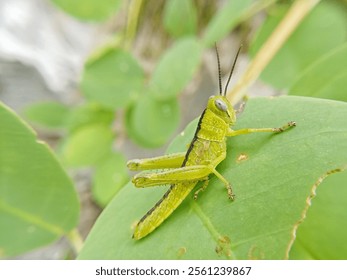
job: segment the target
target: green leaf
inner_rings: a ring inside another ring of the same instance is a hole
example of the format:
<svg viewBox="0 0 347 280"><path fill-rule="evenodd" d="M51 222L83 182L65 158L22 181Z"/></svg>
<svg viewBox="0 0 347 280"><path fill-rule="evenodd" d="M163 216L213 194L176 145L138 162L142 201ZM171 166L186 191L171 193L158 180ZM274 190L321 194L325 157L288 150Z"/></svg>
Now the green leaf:
<svg viewBox="0 0 347 280"><path fill-rule="evenodd" d="M89 100L97 102L106 107L112 109L123 108L129 104L131 100L135 98L142 90L144 78L143 71L135 59L128 53L120 49L108 49L104 54L93 60L87 63L85 71L82 78L81 87L83 93Z"/></svg>
<svg viewBox="0 0 347 280"><path fill-rule="evenodd" d="M344 101L347 101L346 89L347 85L347 45L346 43L335 48L330 52L322 57L305 70L291 87L289 93L293 95L309 96L322 98L326 98Z"/></svg>
<svg viewBox="0 0 347 280"><path fill-rule="evenodd" d="M165 101L157 101L149 94L144 94L138 101L129 111L126 118L126 127L128 134L131 138L133 140L141 145L148 147L157 147L165 144L177 128L179 123L180 115L178 103L176 99Z"/></svg>
<svg viewBox="0 0 347 280"><path fill-rule="evenodd" d="M163 55L153 73L150 83L150 88L156 98L162 100L168 100L176 97L177 94L180 93L192 78L200 62L202 52L202 48L195 38L185 38L179 40Z"/></svg>
<svg viewBox="0 0 347 280"><path fill-rule="evenodd" d="M114 111L108 109L98 104L94 103L85 103L74 108L70 113L67 119L66 124L70 131L74 131L86 125L94 124L98 124L111 125L114 120L114 115L115 115Z"/></svg>
<svg viewBox="0 0 347 280"><path fill-rule="evenodd" d="M70 231L77 225L79 213L79 206L77 196L72 183L46 144L37 140L36 135L16 114L0 102L0 229L0 256L13 256L51 243Z"/></svg>
<svg viewBox="0 0 347 280"><path fill-rule="evenodd" d="M92 124L87 126L84 126L74 132L63 144L61 153L63 162L69 167L73 167L90 166L95 164L102 159L111 152L111 146L114 138L114 134L109 126L101 124Z"/></svg>
<svg viewBox="0 0 347 280"><path fill-rule="evenodd" d="M32 122L41 126L49 128L61 128L65 126L67 118L71 109L66 106L57 102L42 102L40 103L36 103L29 106L25 108L24 113L25 117Z"/></svg>
<svg viewBox="0 0 347 280"><path fill-rule="evenodd" d="M345 242L347 234L347 214L346 210L347 194L346 181L347 183L347 170L327 177L322 183L318 185L317 192L317 196L311 201L312 205L308 210L305 222L298 228L297 237L290 252L291 259L325 259L334 260L338 259L343 260L347 260L347 243Z"/></svg>
<svg viewBox="0 0 347 280"><path fill-rule="evenodd" d="M169 0L165 2L164 19L164 26L167 31L173 36L178 38L183 36L190 35L195 35L197 28L197 13L196 8L194 4L191 0Z"/></svg>
<svg viewBox="0 0 347 280"><path fill-rule="evenodd" d="M93 196L96 201L100 206L104 207L113 197L125 184L128 181L129 177L126 166L126 161L122 154L118 153L112 153L106 158L101 162L98 165L95 170L95 173L93 177L93 186L92 190Z"/></svg>
<svg viewBox="0 0 347 280"><path fill-rule="evenodd" d="M347 125L345 118L347 111L347 104L343 102L301 97L281 97L277 98L252 98L236 124L235 129L254 127L268 127L279 126L291 120L297 121L297 127L280 134L262 133L233 137L227 140L228 151L227 158L216 168L233 186L237 199L233 202L229 201L223 184L214 176L210 176L210 184L195 202L190 195L166 221L151 234L142 240L136 241L131 238L135 223L158 201L167 189L163 187L137 189L130 183L121 190L108 205L97 221L88 237L79 257L81 259L221 259L229 258L242 259L282 259L287 258L297 224L302 218L302 214L312 188L319 178L328 172L347 165ZM171 146L170 152L187 150L188 134L179 135L175 144ZM190 140L194 132L190 128Z"/></svg>
<svg viewBox="0 0 347 280"><path fill-rule="evenodd" d="M346 12L331 2L323 1L312 10L312 11L302 22L268 65L261 75L262 79L267 82L278 88L289 88L290 86L300 74L303 71L312 63L337 46L346 41L347 26L346 17ZM251 55L254 56L281 20L289 8L286 6L276 6L277 8L267 19L260 29L258 34L251 46L250 51Z"/></svg>
<svg viewBox="0 0 347 280"><path fill-rule="evenodd" d="M228 34L240 21L243 15L252 5L254 1L252 0L235 0L231 1L227 1L224 7L221 8L211 20L206 29L202 41L204 46L209 47L220 40Z"/></svg>
<svg viewBox="0 0 347 280"><path fill-rule="evenodd" d="M119 8L122 1L120 0L105 0L101 1L93 0L50 0L66 12L75 17L84 20L91 20L98 21L105 20L115 13Z"/></svg>

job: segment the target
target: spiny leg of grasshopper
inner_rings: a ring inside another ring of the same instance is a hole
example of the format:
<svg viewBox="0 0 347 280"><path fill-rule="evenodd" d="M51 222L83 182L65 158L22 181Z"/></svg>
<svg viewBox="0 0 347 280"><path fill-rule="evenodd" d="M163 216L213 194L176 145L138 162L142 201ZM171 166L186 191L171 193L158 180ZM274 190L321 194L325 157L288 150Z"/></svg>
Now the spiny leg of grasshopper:
<svg viewBox="0 0 347 280"><path fill-rule="evenodd" d="M227 189L228 194L228 198L231 200L233 200L235 199L235 195L233 193L231 185L220 173L217 174L219 174L218 178L222 180L224 184ZM203 185L196 191L195 192L193 198L195 200L197 200L198 196L198 194L206 189L209 183L209 181L208 176L204 181Z"/></svg>
<svg viewBox="0 0 347 280"><path fill-rule="evenodd" d="M161 156L151 158L143 159L136 159L128 161L127 166L129 170L140 170L157 169L176 168L181 167L183 162L185 158L186 152L181 152L183 153L177 153Z"/></svg>
<svg viewBox="0 0 347 280"><path fill-rule="evenodd" d="M249 99L247 95L246 94L243 98L243 99L239 106L235 111L236 115L240 115L244 111L246 104L248 100Z"/></svg>
<svg viewBox="0 0 347 280"><path fill-rule="evenodd" d="M237 136L237 135L253 133L258 132L273 132L278 133L283 132L287 130L292 127L296 126L296 123L292 121L293 122L289 122L281 127L277 128L252 128L236 130L229 129L228 133L227 131L227 136Z"/></svg>
<svg viewBox="0 0 347 280"><path fill-rule="evenodd" d="M201 187L196 191L195 192L193 198L195 200L197 200L198 196L198 194L206 189L209 183L209 179L207 177L206 179Z"/></svg>

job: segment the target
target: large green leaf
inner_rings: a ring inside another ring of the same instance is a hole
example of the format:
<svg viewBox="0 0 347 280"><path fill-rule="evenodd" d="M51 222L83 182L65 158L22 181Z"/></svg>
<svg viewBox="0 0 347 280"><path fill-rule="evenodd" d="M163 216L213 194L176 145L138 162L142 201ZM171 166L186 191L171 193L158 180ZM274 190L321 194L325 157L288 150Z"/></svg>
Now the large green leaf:
<svg viewBox="0 0 347 280"><path fill-rule="evenodd" d="M47 244L57 239L75 227L78 221L79 207L77 196L72 184L68 177L48 147L43 143L37 140L35 133L8 108L0 103L0 230L0 256L12 256Z"/></svg>
<svg viewBox="0 0 347 280"><path fill-rule="evenodd" d="M163 55L153 73L150 83L150 88L156 98L162 100L168 100L173 98L184 89L184 88L192 78L200 62L202 52L202 48L196 39L192 37L187 37L179 40Z"/></svg>
<svg viewBox="0 0 347 280"><path fill-rule="evenodd" d="M206 191L195 202L190 195L181 205L163 224L147 237L139 241L131 239L134 225L144 213L153 206L165 191L165 187L155 187L143 189L135 189L130 183L119 192L100 216L86 241L79 258L86 259L221 259L229 258L244 259L286 259L295 234L296 225L302 220L302 213L306 206L306 201L318 179L329 171L347 166L347 124L345 120L347 113L347 104L342 102L300 97L281 97L279 98L252 98L234 128L263 127L279 126L294 119L298 126L284 133L274 135L268 133L238 136L228 139L228 156L217 169L232 183L237 199L233 202L229 202L224 186L215 176L211 176L210 184ZM185 150L193 134L192 126L189 133L181 134L171 147L170 152Z"/></svg>
<svg viewBox="0 0 347 280"><path fill-rule="evenodd" d="M347 171L334 174L328 177L318 186L317 193L317 197L311 201L312 205L308 210L305 222L299 227L294 245L290 252L291 259L336 259L347 260L347 245L346 241L347 231L347 213L346 209L347 197Z"/></svg>
<svg viewBox="0 0 347 280"><path fill-rule="evenodd" d="M346 42L347 27L346 12L337 6L335 2L322 1L307 16L297 28L261 74L261 78L267 82L278 88L288 88L303 71L312 63L340 44ZM250 53L254 56L282 19L289 7L287 5L279 6L273 9L261 28L250 48Z"/></svg>
<svg viewBox="0 0 347 280"><path fill-rule="evenodd" d="M78 18L85 20L105 20L117 11L121 4L121 0L102 0L104 1L92 0L50 0L66 12Z"/></svg>
<svg viewBox="0 0 347 280"><path fill-rule="evenodd" d="M114 109L123 108L128 105L131 100L137 96L141 92L143 85L143 71L135 59L131 55L131 54L120 49L112 49L106 49L102 54L88 62L85 69L81 83L82 92L88 99L97 102L106 107Z"/></svg>
<svg viewBox="0 0 347 280"><path fill-rule="evenodd" d="M310 96L324 98L347 101L347 96L346 92L347 84L347 43L346 43L335 48L329 53L318 60L305 70L297 80L291 87L289 91L292 95Z"/></svg>

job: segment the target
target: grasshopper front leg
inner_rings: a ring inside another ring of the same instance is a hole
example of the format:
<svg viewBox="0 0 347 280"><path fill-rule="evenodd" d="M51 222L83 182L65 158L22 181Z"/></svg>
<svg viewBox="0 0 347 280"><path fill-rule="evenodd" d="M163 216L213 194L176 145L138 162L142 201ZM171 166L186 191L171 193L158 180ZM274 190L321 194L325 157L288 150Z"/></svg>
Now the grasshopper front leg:
<svg viewBox="0 0 347 280"><path fill-rule="evenodd" d="M292 122L289 122L283 126L278 128L252 128L236 130L229 129L227 133L227 135L228 137L233 136L237 136L237 135L253 133L258 132L271 132L278 133L283 132L291 128L296 126L296 122Z"/></svg>

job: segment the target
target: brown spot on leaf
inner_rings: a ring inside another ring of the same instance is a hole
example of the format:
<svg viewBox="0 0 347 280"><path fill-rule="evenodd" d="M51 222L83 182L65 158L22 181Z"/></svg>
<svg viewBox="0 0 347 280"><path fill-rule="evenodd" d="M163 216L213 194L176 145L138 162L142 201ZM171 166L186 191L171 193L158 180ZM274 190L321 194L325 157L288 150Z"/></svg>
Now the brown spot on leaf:
<svg viewBox="0 0 347 280"><path fill-rule="evenodd" d="M220 242L226 244L230 244L230 238L227 236L220 236L219 239Z"/></svg>
<svg viewBox="0 0 347 280"><path fill-rule="evenodd" d="M222 248L220 246L216 246L215 251L219 257L222 253Z"/></svg>
<svg viewBox="0 0 347 280"><path fill-rule="evenodd" d="M243 153L242 153L237 157L236 162L239 163L248 159L248 155L247 155Z"/></svg>
<svg viewBox="0 0 347 280"><path fill-rule="evenodd" d="M254 245L249 249L248 254L248 259L253 260L257 260L261 259L260 260L265 258L264 252L257 246Z"/></svg>
<svg viewBox="0 0 347 280"><path fill-rule="evenodd" d="M230 246L230 238L227 236L220 236L218 239L218 243L215 249L215 253L216 252L218 256L224 255L228 257L230 257L232 256L232 252Z"/></svg>
<svg viewBox="0 0 347 280"><path fill-rule="evenodd" d="M182 247L180 248L179 248L177 256L179 258L181 258L187 251L186 247Z"/></svg>

